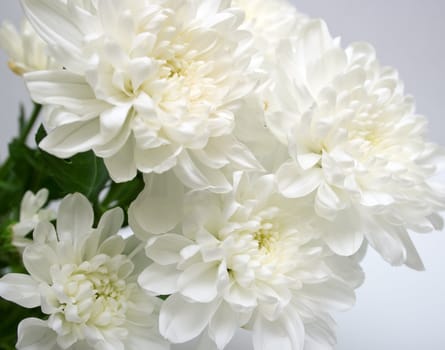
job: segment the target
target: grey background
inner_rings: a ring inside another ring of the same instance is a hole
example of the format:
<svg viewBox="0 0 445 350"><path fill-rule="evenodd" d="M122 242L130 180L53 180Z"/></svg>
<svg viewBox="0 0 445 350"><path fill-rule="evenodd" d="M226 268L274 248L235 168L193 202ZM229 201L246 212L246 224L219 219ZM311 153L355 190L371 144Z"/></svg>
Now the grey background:
<svg viewBox="0 0 445 350"><path fill-rule="evenodd" d="M382 63L396 67L405 82L407 92L416 97L418 112L427 116L430 121L430 137L441 145L445 144L442 134L445 129L443 114L445 98L443 85L445 81L445 22L443 18L445 11L445 1L439 0L293 0L300 10L314 17L321 17L326 20L334 36L342 36L344 46L354 41L368 40L375 46ZM403 268L394 268L387 265L371 251L363 264L368 278L358 293L358 302L353 310L335 316L338 322L338 350L445 350L445 237L443 232L430 235L416 235L414 239L428 271L420 273ZM4 158L7 143L15 131L19 101L29 104L27 94L22 82L6 69L6 56L0 52L0 159ZM17 22L21 17L20 7L17 0L0 0L0 20L9 19ZM248 350L252 349L246 332L240 332L226 350ZM175 347L176 350L191 350L195 348L193 344Z"/></svg>

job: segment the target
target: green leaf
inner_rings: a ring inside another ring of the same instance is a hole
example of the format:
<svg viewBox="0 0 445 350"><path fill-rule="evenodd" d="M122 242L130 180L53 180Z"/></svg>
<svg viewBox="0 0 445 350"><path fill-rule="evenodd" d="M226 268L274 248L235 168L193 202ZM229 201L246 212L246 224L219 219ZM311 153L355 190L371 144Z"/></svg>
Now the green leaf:
<svg viewBox="0 0 445 350"><path fill-rule="evenodd" d="M107 170L102 159L97 157L92 151L87 152L76 155L68 159L60 159L42 150L38 150L41 156L41 161L45 171L59 187L61 194L66 194L75 192L79 192L88 197L91 201L95 202L101 191L109 179ZM36 136L36 141L40 142L46 134L42 126Z"/></svg>
<svg viewBox="0 0 445 350"><path fill-rule="evenodd" d="M26 159L29 155L25 155L28 151L25 145L20 145L17 141L13 141L9 147L9 158L5 164L4 163L0 171L0 215L12 210L20 204L24 192L31 178L34 174L33 168L27 163Z"/></svg>
<svg viewBox="0 0 445 350"><path fill-rule="evenodd" d="M43 314L41 313L40 309L26 309L5 300L0 300L0 315L2 315L2 320L0 323L0 350L11 350L15 349L15 345L17 341L17 329L18 325L22 320L26 318L31 317L43 318Z"/></svg>
<svg viewBox="0 0 445 350"><path fill-rule="evenodd" d="M17 184L9 183L11 182L0 181L0 190L2 190L8 192L17 192L20 188Z"/></svg>
<svg viewBox="0 0 445 350"><path fill-rule="evenodd" d="M144 182L142 177L143 176L139 175L131 181L124 183L111 183L109 190L106 197L103 202L103 205L111 207L118 205L124 208L130 205L143 189L144 187Z"/></svg>

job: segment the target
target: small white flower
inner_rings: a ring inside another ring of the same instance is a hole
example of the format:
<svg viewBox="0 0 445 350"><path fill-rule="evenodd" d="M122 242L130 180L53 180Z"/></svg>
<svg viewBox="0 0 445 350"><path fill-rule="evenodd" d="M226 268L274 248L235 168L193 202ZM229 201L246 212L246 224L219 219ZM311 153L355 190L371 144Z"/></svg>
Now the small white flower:
<svg viewBox="0 0 445 350"><path fill-rule="evenodd" d="M36 71L45 70L52 66L53 60L48 56L47 49L47 45L37 34L27 20L23 20L20 34L11 22L4 22L0 27L0 46L6 53L9 57L8 67L16 74L21 76L26 73Z"/></svg>
<svg viewBox="0 0 445 350"><path fill-rule="evenodd" d="M395 70L380 65L371 46L364 43L356 43L343 50L338 39L332 39L324 22L312 20L302 28L298 37L281 52L284 65L278 69L277 79L279 83L274 86L266 115L266 125L282 148L274 154L283 154L283 149L287 148L287 155L277 172L278 185L282 194L290 198L305 197L312 201L316 212L320 219L320 228L328 245L338 254L349 255L357 251L365 238L388 262L395 265L406 264L412 268L422 269L423 265L408 235L408 231L427 232L441 228L443 224L438 212L445 208L445 190L432 180L442 162L443 152L438 146L425 141L425 118L414 113L413 99L404 95L403 86ZM272 166L269 159L268 167L273 171Z"/></svg>
<svg viewBox="0 0 445 350"><path fill-rule="evenodd" d="M242 12L230 7L228 1L166 0L103 0L90 3L87 8L60 0L22 0L25 10L36 29L51 47L52 52L66 70L29 74L26 78L32 97L40 103L59 107L45 124L50 129L49 134L40 145L45 150L62 158L91 149L104 160L112 178L116 181L132 180L138 170L147 173L162 173L172 168L187 187L206 188L219 192L230 190L230 185L222 171L228 165L240 169L257 169L259 165L249 150L236 140L232 134L240 101L255 88L259 77L252 62L251 35L240 27L243 20Z"/></svg>
<svg viewBox="0 0 445 350"><path fill-rule="evenodd" d="M26 248L23 254L24 265L29 274L7 274L0 281L0 296L28 308L41 307L42 312L49 317L45 320L27 318L19 324L17 349L53 350L62 349L134 349L168 349L168 345L157 333L157 312L160 301L145 294L136 283L137 273L129 251L130 245L117 234L123 221L123 212L119 209L113 209L104 214L96 228L92 228L93 222L93 210L87 199L80 194L68 195L61 203L57 217L57 230L48 222L41 222L34 231L34 243Z"/></svg>
<svg viewBox="0 0 445 350"><path fill-rule="evenodd" d="M40 222L45 221L53 221L56 217L56 212L50 208L43 208L47 202L49 193L47 189L41 189L35 194L30 191L26 192L21 202L19 222L12 226L13 236L12 244L22 251L26 247L32 243L32 239L25 237L33 231Z"/></svg>
<svg viewBox="0 0 445 350"><path fill-rule="evenodd" d="M347 309L354 304L354 288L360 284L363 277L360 268L348 258L335 256L319 239L313 228L303 200L298 207L294 201L282 197L276 190L273 176L269 175L250 180L246 174L235 173L234 192L220 195L207 192L193 192L186 194L183 200L184 214L179 226L172 217L169 233L153 235L154 227L150 211L155 204L146 199L152 195L143 192L130 209L130 222L137 235L148 240L146 254L153 262L140 275L139 282L142 287L155 295L171 295L162 305L160 313L160 333L174 343L182 343L201 335L206 339L210 338L214 345L204 342L206 350L214 348L223 349L239 327L252 330L254 349L277 349L288 350L317 349L331 349L336 340L332 329L333 321L328 314L330 310ZM156 227L168 228L166 217L162 226L159 220Z"/></svg>

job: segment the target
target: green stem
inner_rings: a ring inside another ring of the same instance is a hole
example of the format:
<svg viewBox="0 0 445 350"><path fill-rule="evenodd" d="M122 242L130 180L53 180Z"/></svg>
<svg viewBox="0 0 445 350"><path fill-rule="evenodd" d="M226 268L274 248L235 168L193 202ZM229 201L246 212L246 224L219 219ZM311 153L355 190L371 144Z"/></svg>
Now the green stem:
<svg viewBox="0 0 445 350"><path fill-rule="evenodd" d="M25 143L26 142L28 137L36 122L41 110L42 106L39 104L34 104L34 107L31 115L25 126L20 132L18 139L21 143ZM12 166L13 162L10 155L0 167L0 180L4 179L4 178L9 172L11 166Z"/></svg>
<svg viewBox="0 0 445 350"><path fill-rule="evenodd" d="M1 165L0 170L0 180L4 180L2 179L6 176L5 175L9 173L9 169L12 164L12 161L10 157L8 157L5 162Z"/></svg>
<svg viewBox="0 0 445 350"><path fill-rule="evenodd" d="M20 142L25 143L30 133L33 128L42 108L42 105L38 104L34 104L34 108L30 118L27 123L25 127L21 132L19 139Z"/></svg>

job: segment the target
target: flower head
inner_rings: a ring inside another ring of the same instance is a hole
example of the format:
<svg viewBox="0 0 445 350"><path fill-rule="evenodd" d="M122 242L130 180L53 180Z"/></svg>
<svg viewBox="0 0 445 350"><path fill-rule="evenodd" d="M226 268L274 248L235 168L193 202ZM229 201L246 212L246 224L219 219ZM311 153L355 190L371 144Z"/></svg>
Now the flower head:
<svg viewBox="0 0 445 350"><path fill-rule="evenodd" d="M294 201L284 198L276 191L273 176L251 177L236 172L233 192L222 195L213 194L209 192L191 192L184 196L184 218L180 224L165 234L153 235L141 228L151 226L146 221L146 200L144 194L134 203L130 211L130 220L140 237L148 239L146 254L153 262L140 274L139 283L144 289L156 295L171 295L162 305L160 313L160 333L174 343L181 343L202 335L211 339L218 349L223 349L240 327L253 331L254 349L274 349L278 347L290 350L302 349L306 346L323 346L330 349L335 341L328 310L349 308L354 302L354 288L360 284L363 277L360 270L349 258L337 257L318 239L318 233L312 229L312 222L303 201L298 208Z"/></svg>
<svg viewBox="0 0 445 350"><path fill-rule="evenodd" d="M12 244L22 250L34 241L26 236L31 233L37 226L40 222L47 221L53 221L56 217L56 212L50 208L43 208L47 202L49 193L47 189L41 189L35 194L30 191L26 192L21 202L19 222L12 226L13 236Z"/></svg>
<svg viewBox="0 0 445 350"><path fill-rule="evenodd" d="M421 270L422 264L408 235L408 231L427 232L442 227L442 221L437 212L445 208L445 190L433 181L443 153L438 146L425 141L425 119L415 113L412 99L404 94L403 86L395 70L380 65L371 46L364 43L354 43L344 50L340 47L339 40L331 38L325 23L320 21L311 21L302 28L299 35L282 53L287 69L278 74L281 87L276 86L274 97L266 113L266 124L276 140L287 150L287 160L277 168L277 183L282 194L290 198L307 198L312 201L316 212L320 219L320 228L328 245L338 254L349 255L357 251L365 238L386 260L395 265L405 264Z"/></svg>
<svg viewBox="0 0 445 350"><path fill-rule="evenodd" d="M123 212L119 209L114 209L104 214L96 228L92 228L93 220L93 210L86 198L79 194L66 196L61 203L57 217L57 230L48 222L41 222L34 231L34 243L28 246L23 253L24 264L29 274L7 274L0 281L0 296L27 308L38 307L49 317L45 320L28 318L19 323L17 349L27 349L32 345L34 349L139 349L143 348L158 349L168 349L166 343L157 334L157 323L156 314L159 304L157 300L145 294L136 283L136 273L132 257L127 250L131 246L117 234L123 220Z"/></svg>
<svg viewBox="0 0 445 350"><path fill-rule="evenodd" d="M68 157L76 153L92 149L98 156L103 158L112 178L117 181L125 181L134 177L137 170L147 173L163 173L171 168L187 187L208 188L219 192L231 189L221 169L227 166L245 169L255 169L259 166L250 152L233 137L232 133L240 100L253 90L258 80L255 66L252 62L251 35L241 28L244 13L229 6L229 1L214 0L210 1L138 0L101 0L89 3L88 9L82 4L58 0L23 0L25 11L38 32L50 45L56 58L65 68L64 72L54 71L27 75L27 83L33 97L38 102L59 107L46 124L50 130L40 147L59 157Z"/></svg>
<svg viewBox="0 0 445 350"><path fill-rule="evenodd" d="M9 57L9 61L8 64L11 71L20 76L26 73L36 71L45 70L52 66L54 62L48 54L47 51L47 45L37 34L27 20L23 20L21 27L21 33L18 32L12 23L8 22L4 22L0 27L0 48L4 49Z"/></svg>

